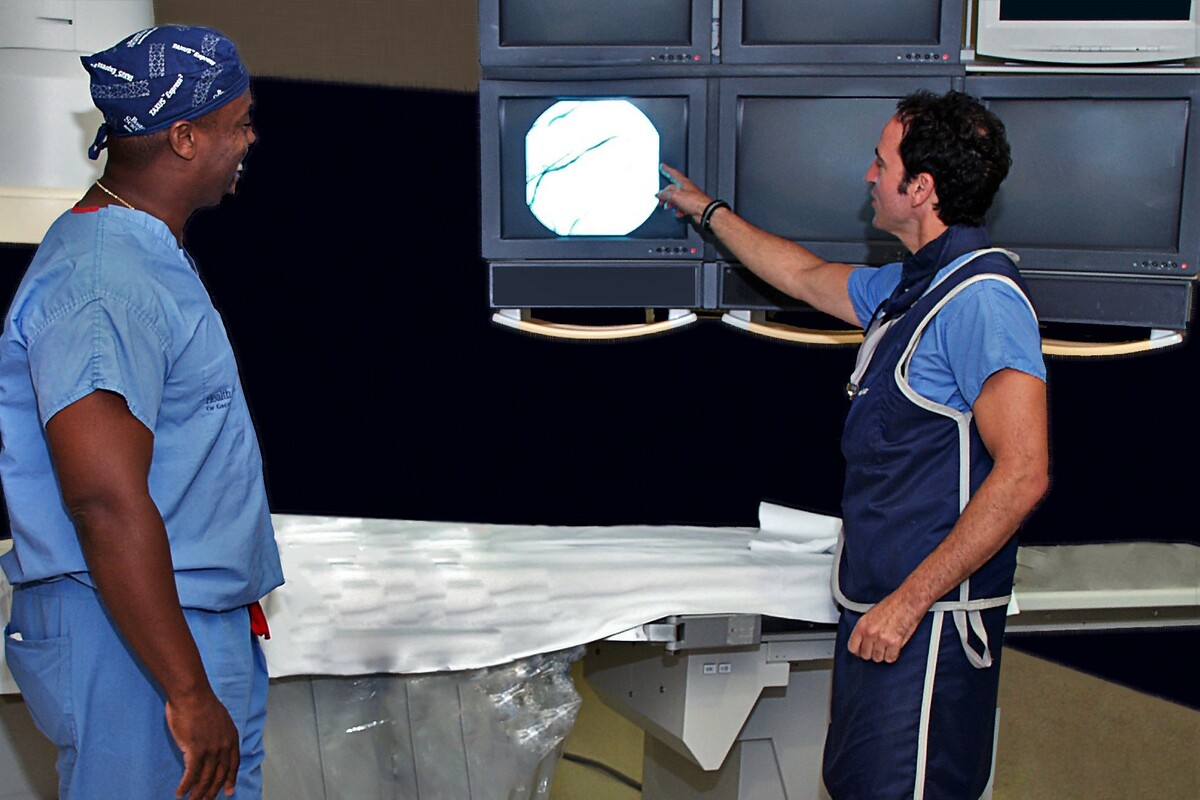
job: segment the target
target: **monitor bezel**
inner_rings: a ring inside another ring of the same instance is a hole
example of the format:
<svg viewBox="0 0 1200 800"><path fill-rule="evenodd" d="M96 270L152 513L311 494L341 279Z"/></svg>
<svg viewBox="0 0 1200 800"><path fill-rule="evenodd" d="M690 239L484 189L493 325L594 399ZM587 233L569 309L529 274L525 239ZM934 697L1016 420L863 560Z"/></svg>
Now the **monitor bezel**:
<svg viewBox="0 0 1200 800"><path fill-rule="evenodd" d="M668 79L635 78L626 80L586 81L515 81L483 80L480 84L481 255L488 260L572 260L591 262L607 260L638 260L656 262L703 260L705 243L694 226L688 224L685 238L641 239L618 237L562 237L538 239L503 239L501 227L502 202L500 105L504 97L527 98L682 97L688 104L687 140L686 149L690 178L704 186L708 116L707 112L708 82L702 78Z"/></svg>
<svg viewBox="0 0 1200 800"><path fill-rule="evenodd" d="M848 41L844 44L813 44L809 43L758 45L748 45L741 43L745 22L744 5L753 0L727 0L723 5L721 25L721 61L728 64L888 64L910 69L925 65L960 63L963 43L964 18L962 0L928 0L939 7L939 34L936 43L886 44L859 43Z"/></svg>
<svg viewBox="0 0 1200 800"><path fill-rule="evenodd" d="M712 4L703 0L691 0L691 45L583 45L573 44L522 46L503 46L500 42L500 6L506 0L479 0L479 57L481 66L485 69L489 67L568 66L669 65L708 64L712 62Z"/></svg>

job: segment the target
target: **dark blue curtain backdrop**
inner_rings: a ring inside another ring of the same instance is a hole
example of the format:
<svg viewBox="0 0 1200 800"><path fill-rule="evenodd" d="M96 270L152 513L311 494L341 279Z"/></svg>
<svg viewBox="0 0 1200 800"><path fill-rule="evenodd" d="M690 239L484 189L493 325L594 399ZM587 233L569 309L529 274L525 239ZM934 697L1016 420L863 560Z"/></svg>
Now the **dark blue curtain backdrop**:
<svg viewBox="0 0 1200 800"><path fill-rule="evenodd" d="M254 85L258 135L239 194L193 217L186 237L233 340L262 444L272 505L275 512L498 523L754 525L760 499L838 514L842 469L838 442L846 405L842 388L853 365L853 351L791 345L755 337L711 320L643 341L588 343L556 341L512 332L490 323L485 267L479 255L478 108L476 95L258 79ZM1049 364L1054 483L1050 495L1021 533L1023 543L1076 543L1126 540L1199 541L1196 514L1200 467L1189 377L1200 370L1200 349L1193 343L1151 356L1101 360L1052 360ZM1011 644L1200 708L1193 666L1177 655L1195 651L1197 632L1013 637ZM33 248L0 246L0 300L5 308Z"/></svg>

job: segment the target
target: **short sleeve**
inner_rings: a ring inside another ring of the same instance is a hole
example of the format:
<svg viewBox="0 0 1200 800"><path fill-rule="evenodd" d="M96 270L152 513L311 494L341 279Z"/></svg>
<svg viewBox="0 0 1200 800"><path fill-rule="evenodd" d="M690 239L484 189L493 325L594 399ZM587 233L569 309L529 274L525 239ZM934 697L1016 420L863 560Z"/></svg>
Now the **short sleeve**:
<svg viewBox="0 0 1200 800"><path fill-rule="evenodd" d="M902 270L902 264L898 262L876 268L862 267L853 270L848 278L847 291L861 327L866 328L878 306L889 297L900 281Z"/></svg>
<svg viewBox="0 0 1200 800"><path fill-rule="evenodd" d="M985 280L968 287L939 314L939 336L960 392L969 406L973 406L986 380L994 373L1004 369L1015 369L1045 381L1046 373L1036 317L1022 294L1008 283L998 280Z"/></svg>
<svg viewBox="0 0 1200 800"><path fill-rule="evenodd" d="M63 408L97 390L106 390L123 396L132 414L150 430L154 430L162 400L163 387L169 367L166 347L143 312L118 299L99 297L59 314L29 341L30 370L43 426Z"/></svg>

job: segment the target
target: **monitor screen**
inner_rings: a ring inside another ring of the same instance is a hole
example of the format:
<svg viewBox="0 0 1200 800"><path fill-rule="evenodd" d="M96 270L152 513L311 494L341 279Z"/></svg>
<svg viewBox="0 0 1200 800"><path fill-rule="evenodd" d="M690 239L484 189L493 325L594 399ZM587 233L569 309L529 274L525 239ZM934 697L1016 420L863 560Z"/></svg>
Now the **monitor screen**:
<svg viewBox="0 0 1200 800"><path fill-rule="evenodd" d="M703 244L692 227L660 207L655 194L666 184L658 168L664 162L704 177L705 81L677 79L562 83L482 81L481 86L481 169L483 192L483 254L488 259L603 259L701 260Z"/></svg>
<svg viewBox="0 0 1200 800"><path fill-rule="evenodd" d="M707 63L711 60L711 3L703 0L499 0L480 0L480 61L483 66L542 66Z"/></svg>
<svg viewBox="0 0 1200 800"><path fill-rule="evenodd" d="M958 63L961 46L963 14L961 0L809 0L801 4L790 0L741 0L723 3L721 50L724 63L884 63L889 64Z"/></svg>
<svg viewBox="0 0 1200 800"><path fill-rule="evenodd" d="M692 3L678 0L606 0L602 4L592 0L505 0L500 4L499 41L502 47L521 46L580 45L614 46L627 45L689 45L691 41L690 16Z"/></svg>
<svg viewBox="0 0 1200 800"><path fill-rule="evenodd" d="M1152 81L1125 76L1012 76L968 76L966 90L981 97L1005 124L1013 155L1013 168L998 193L988 219L993 240L1020 253L1022 270L1098 271L1150 276L1194 277L1200 248L1200 201L1196 196L1200 140L1193 119L1200 93L1195 80L1184 76L1156 76Z"/></svg>
<svg viewBox="0 0 1200 800"><path fill-rule="evenodd" d="M1014 246L1119 248L1173 250L1178 246L1189 103L1183 99L1041 99L993 99L989 107L1005 121L1014 155L1014 165L995 202L991 223L995 236Z"/></svg>
<svg viewBox="0 0 1200 800"><path fill-rule="evenodd" d="M749 45L810 44L937 44L940 25L940 8L937 2L847 2L843 0L812 0L799 4L791 0L742 0L743 21L740 42Z"/></svg>
<svg viewBox="0 0 1200 800"><path fill-rule="evenodd" d="M895 112L898 99L920 88L942 93L951 89L951 78L749 78L724 81L721 96L721 140L734 145L721 153L720 190L741 216L756 225L810 248L825 258L853 263L884 264L903 254L897 239L873 227L868 183L864 179L883 127Z"/></svg>
<svg viewBox="0 0 1200 800"><path fill-rule="evenodd" d="M1076 0L1000 0L999 19L1011 21L1096 21L1188 20L1191 13L1192 0L1111 0L1107 2L1080 2Z"/></svg>

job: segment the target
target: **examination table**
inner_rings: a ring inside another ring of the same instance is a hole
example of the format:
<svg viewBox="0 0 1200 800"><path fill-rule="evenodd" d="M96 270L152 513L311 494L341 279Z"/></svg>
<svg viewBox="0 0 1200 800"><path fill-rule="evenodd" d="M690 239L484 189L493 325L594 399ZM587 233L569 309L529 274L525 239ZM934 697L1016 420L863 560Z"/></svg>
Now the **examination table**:
<svg viewBox="0 0 1200 800"><path fill-rule="evenodd" d="M642 797L651 800L805 800L822 797L818 767L826 720L835 610L828 584L839 520L763 504L759 528L672 526L568 527L445 523L279 515L274 517L287 583L263 601L273 636L263 643L272 680L264 773L267 800L322 798L406 798L410 800L509 800L544 797L579 703L568 673L570 663L582 656L585 677L604 701L647 731ZM1010 631L1200 624L1200 546L1143 542L1021 548ZM36 735L7 670L1 665L0 702L0 800L54 797L53 750ZM12 590L0 577L0 618L6 621Z"/></svg>

